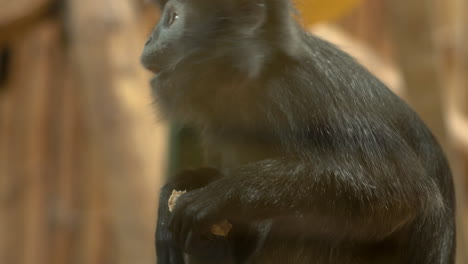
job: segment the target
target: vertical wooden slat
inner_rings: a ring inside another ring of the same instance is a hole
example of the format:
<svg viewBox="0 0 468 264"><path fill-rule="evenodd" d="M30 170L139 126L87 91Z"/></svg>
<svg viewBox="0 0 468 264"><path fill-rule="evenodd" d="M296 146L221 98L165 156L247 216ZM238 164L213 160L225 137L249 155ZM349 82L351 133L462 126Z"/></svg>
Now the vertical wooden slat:
<svg viewBox="0 0 468 264"><path fill-rule="evenodd" d="M101 263L118 263L108 257L107 253L110 251L115 253L114 258L120 255L116 252L114 237L108 235L107 230L112 223L113 219L109 219L106 215L108 215L108 208L104 196L104 180L101 176L107 172L102 167L100 160L99 153L93 145L88 134L87 139L80 141L85 144L79 148L87 155L81 155L80 159L85 166L82 170L83 188L79 195L82 199L83 213L82 232L80 235L80 257L78 263L100 264Z"/></svg>
<svg viewBox="0 0 468 264"><path fill-rule="evenodd" d="M50 128L51 132L48 135L48 148L52 150L50 154L50 161L48 165L53 175L53 196L49 203L52 211L51 250L53 253L51 257L51 264L74 263L73 261L77 256L75 252L78 245L77 241L81 220L83 217L78 209L78 202L77 194L81 187L80 182L82 178L80 174L75 172L75 164L78 163L76 145L74 142L76 135L77 118L75 113L76 103L73 92L74 87L71 81L71 70L67 61L64 48L62 42L56 40L61 46L55 51L54 62L54 71L55 81L50 95L51 99L51 105L48 115L52 119Z"/></svg>
<svg viewBox="0 0 468 264"><path fill-rule="evenodd" d="M10 145L11 159L9 163L11 167L8 176L21 181L21 187L18 192L19 206L22 210L21 217L17 221L22 225L17 227L20 234L11 234L21 236L18 255L21 259L18 263L27 264L31 263L42 264L48 263L48 216L47 203L48 183L48 177L46 173L45 144L47 121L46 114L48 102L47 98L51 79L48 72L51 66L49 62L48 51L52 44L54 27L51 23L46 22L39 25L22 39L16 43L18 49L13 60L13 72L11 81L15 84L14 89L15 98L13 102L15 107L15 118ZM25 79L25 72L29 73Z"/></svg>
<svg viewBox="0 0 468 264"><path fill-rule="evenodd" d="M3 234L3 239L0 239L0 263L15 263L19 244L17 237L11 237L15 224L19 218L17 214L19 207L15 198L15 190L19 186L16 184L17 179L10 177L10 164L11 160L10 153L10 149L13 147L11 143L12 133L12 128L15 110L12 102L14 86L9 81L0 92L0 234Z"/></svg>
<svg viewBox="0 0 468 264"><path fill-rule="evenodd" d="M69 106L72 111L68 117L74 120L70 131L71 143L70 147L73 151L73 159L68 161L70 170L73 180L73 189L76 194L76 214L73 220L77 221L78 231L75 238L76 246L73 250L73 255L68 261L73 260L77 263L90 264L111 263L104 255L112 238L105 235L106 228L109 224L105 222L105 216L107 209L103 197L103 172L99 165L99 161L95 150L90 139L90 129L85 119L84 105L80 99L80 90L76 83L77 78L75 70L71 68L71 74L70 78L72 83L67 96L73 100Z"/></svg>

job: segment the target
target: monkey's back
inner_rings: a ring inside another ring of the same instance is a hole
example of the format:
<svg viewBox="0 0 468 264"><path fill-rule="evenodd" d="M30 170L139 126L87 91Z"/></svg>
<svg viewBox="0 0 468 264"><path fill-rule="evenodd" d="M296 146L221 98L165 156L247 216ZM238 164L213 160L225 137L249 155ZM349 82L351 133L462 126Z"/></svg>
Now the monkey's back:
<svg viewBox="0 0 468 264"><path fill-rule="evenodd" d="M297 225L295 221L281 220L264 223L258 233L248 238L258 242L258 250L253 251L250 260L245 263L259 264L306 263L329 264L395 264L454 264L455 248L455 211L454 192L450 168L441 148L426 125L408 105L391 91L386 86L348 55L326 42L308 35L306 39L309 47L308 56L296 65L295 69L282 69L278 66L280 78L274 78L266 82L266 98L274 100L276 106L262 122L274 128L274 135L262 134L263 139L268 138L274 140L253 144L249 143L249 136L244 137L244 147L238 151L239 142L232 142L233 148L221 148L229 157L223 166L234 167L283 154L294 152L299 146L311 149L322 147L323 141L338 149L347 147L342 141L335 141L342 133L361 134L372 133L378 142L383 141L396 142L418 157L418 161L424 169L427 183L435 184L440 192L441 208L415 219L380 241L333 241L331 237L284 236L288 225ZM305 129L309 132L301 134L295 128ZM292 115L282 112L281 109L287 109ZM255 134L255 131L248 131L245 135ZM287 75L301 78L288 79ZM258 153L251 157L245 153ZM221 142L231 142L227 137ZM400 177L412 177L412 175L400 175ZM367 146L368 142L357 142ZM338 133L330 133L331 128ZM252 143L257 139L252 136ZM220 144L213 144L219 148ZM244 243L244 237L240 243Z"/></svg>

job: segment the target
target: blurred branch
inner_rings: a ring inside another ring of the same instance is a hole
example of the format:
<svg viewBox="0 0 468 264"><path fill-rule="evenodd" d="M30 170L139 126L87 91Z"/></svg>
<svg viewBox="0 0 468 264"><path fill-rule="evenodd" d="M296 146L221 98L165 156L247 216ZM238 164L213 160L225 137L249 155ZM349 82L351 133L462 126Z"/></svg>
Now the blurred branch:
<svg viewBox="0 0 468 264"><path fill-rule="evenodd" d="M49 8L53 2L52 0L0 0L0 43L17 35L38 21L46 12Z"/></svg>

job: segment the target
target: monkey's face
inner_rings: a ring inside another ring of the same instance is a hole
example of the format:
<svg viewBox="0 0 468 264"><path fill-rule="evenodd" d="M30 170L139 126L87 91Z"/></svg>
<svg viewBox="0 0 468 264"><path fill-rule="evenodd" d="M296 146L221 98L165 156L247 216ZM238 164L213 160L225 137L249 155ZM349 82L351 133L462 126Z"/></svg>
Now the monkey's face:
<svg viewBox="0 0 468 264"><path fill-rule="evenodd" d="M221 57L227 54L234 54L236 48L242 47L246 40L246 32L251 32L254 25L250 22L258 20L258 16L252 11L258 9L259 5L253 3L261 0L172 0L164 1L159 2L163 10L161 18L153 31L146 44L142 56L142 62L145 67L156 73L172 69L185 61L189 61L195 65L211 59Z"/></svg>
<svg viewBox="0 0 468 264"><path fill-rule="evenodd" d="M219 27L219 21L216 21L220 5L215 3L219 1L209 0L169 0L162 6L163 10L161 18L153 31L146 44L142 56L142 62L145 67L155 72L169 70L188 57L200 54L207 53L208 49L213 47L212 43L216 37L217 26Z"/></svg>

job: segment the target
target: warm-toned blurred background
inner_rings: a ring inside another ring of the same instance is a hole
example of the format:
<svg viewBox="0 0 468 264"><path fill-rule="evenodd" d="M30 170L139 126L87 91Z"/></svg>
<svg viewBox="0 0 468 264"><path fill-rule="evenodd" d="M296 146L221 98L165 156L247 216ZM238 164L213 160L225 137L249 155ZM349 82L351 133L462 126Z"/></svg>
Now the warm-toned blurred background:
<svg viewBox="0 0 468 264"><path fill-rule="evenodd" d="M139 0L0 0L0 264L155 264L153 238L158 188L167 175L170 149L183 146L165 122L159 122L152 106L148 82L150 75L139 65L139 56L145 40L158 18L158 8ZM457 182L459 213L459 263L468 263L464 256L468 249L465 239L468 235L467 201L465 197L468 161L468 27L468 0L297 0L304 23L313 32L336 43L356 57L415 108L441 141L450 157Z"/></svg>

